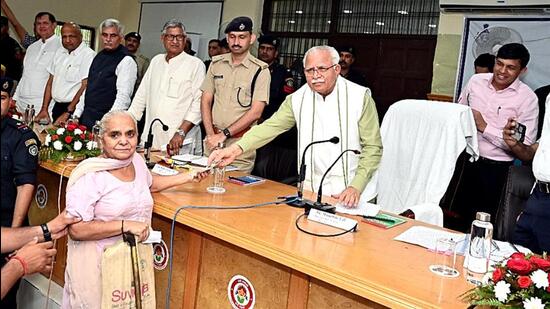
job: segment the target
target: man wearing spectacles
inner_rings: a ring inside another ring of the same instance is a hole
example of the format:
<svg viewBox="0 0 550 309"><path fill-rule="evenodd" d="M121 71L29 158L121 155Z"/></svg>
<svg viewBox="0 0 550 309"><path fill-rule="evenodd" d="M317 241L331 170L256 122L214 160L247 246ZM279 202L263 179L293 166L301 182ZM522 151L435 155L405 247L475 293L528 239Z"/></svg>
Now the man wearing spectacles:
<svg viewBox="0 0 550 309"><path fill-rule="evenodd" d="M250 55L249 48L256 38L252 31L252 20L247 17L237 17L230 22L225 30L226 36L231 52L213 57L212 61L201 88L202 92L201 105L202 118L206 133L204 154L208 154L222 143L228 146L236 143L249 128L257 123L269 99L270 75L267 64ZM256 153L252 151L237 158L234 165L246 172L252 171Z"/></svg>
<svg viewBox="0 0 550 309"><path fill-rule="evenodd" d="M180 21L172 20L165 23L160 38L166 52L153 57L128 111L138 120L142 118L145 112L145 132L148 132L152 122L155 118L159 118L170 128L165 133L160 125L153 126L152 131L155 137L152 147L158 149L166 145L171 154L202 152L202 142L198 125L201 120L200 107L201 87L205 74L205 66L201 60L184 52L186 34L184 25ZM193 141L190 146L182 148L185 138ZM146 142L147 136L142 134L142 143Z"/></svg>
<svg viewBox="0 0 550 309"><path fill-rule="evenodd" d="M117 19L106 19L100 25L103 50L95 56L89 70L87 87L84 100L84 108L79 122L89 128L90 128L108 112L112 110L125 110L129 107L135 84L137 77L137 65L125 46L122 45L124 27Z"/></svg>
<svg viewBox="0 0 550 309"><path fill-rule="evenodd" d="M377 111L369 89L348 81L340 76L339 53L331 46L316 46L308 50L304 57L304 68L307 84L286 98L277 112L270 118L245 134L243 138L235 144L227 148L213 152L209 159L224 165L231 163L235 157L261 147L296 124L298 128L298 153L302 153L307 145L314 141L325 140L336 135L341 141L337 144L326 143L315 145L305 158L310 166L307 172L304 188L316 192L323 174L343 151L349 149L356 149L361 151L360 157L344 155L329 173L323 184L323 192L335 196L344 206L355 207L361 197L367 201L375 196L375 181L370 181L379 164L382 152L382 148Z"/></svg>

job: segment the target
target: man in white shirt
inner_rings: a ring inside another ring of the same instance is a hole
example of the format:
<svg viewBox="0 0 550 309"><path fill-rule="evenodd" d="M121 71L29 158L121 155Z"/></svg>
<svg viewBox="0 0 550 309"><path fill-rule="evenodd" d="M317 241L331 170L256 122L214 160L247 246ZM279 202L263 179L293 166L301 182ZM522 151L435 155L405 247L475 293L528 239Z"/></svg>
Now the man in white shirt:
<svg viewBox="0 0 550 309"><path fill-rule="evenodd" d="M73 114L77 117L82 113L83 99L82 95L86 88L89 68L95 55L94 51L82 42L82 36L80 28L77 24L70 22L64 24L61 30L62 42L63 48L58 49L55 55L52 63L47 69L50 74L44 94L42 108L36 118L50 120L49 110L50 100L54 100L52 111L52 119L56 125L66 122Z"/></svg>
<svg viewBox="0 0 550 309"><path fill-rule="evenodd" d="M550 96L547 96L542 134L538 142L531 145L526 145L518 141L513 137L517 123L515 119L511 118L508 122L503 131L503 138L510 149L520 160L527 161L533 159L532 167L536 182L525 208L517 221L514 233L514 242L524 246L539 254L544 251L550 252L550 207L550 100Z"/></svg>
<svg viewBox="0 0 550 309"><path fill-rule="evenodd" d="M41 110L45 87L49 77L49 73L47 69L52 62L56 51L62 46L59 37L55 36L54 32L56 25L56 19L51 13L45 12L39 12L35 18L35 27L37 32L41 39L31 44L27 50L23 63L24 67L22 77L14 95L14 99L16 102L16 106L19 112L25 111L27 105L34 105L35 110Z"/></svg>
<svg viewBox="0 0 550 309"><path fill-rule="evenodd" d="M205 76L205 67L201 60L184 52L186 34L184 26L180 21L170 20L164 25L161 36L161 40L167 53L157 55L152 59L149 67L143 78L129 109L136 119L141 119L145 110L145 132L149 132L152 121L157 117L170 127L167 132L162 131L160 124L153 126L152 131L155 136L152 147L159 149L163 145L167 144L171 154L179 154L186 136L195 141L194 146L184 148L187 154L195 148L195 152L201 152L201 143L200 130L198 126L201 120L200 105L201 92L200 87ZM146 142L147 134L142 134L142 142Z"/></svg>
<svg viewBox="0 0 550 309"><path fill-rule="evenodd" d="M130 105L135 83L137 78L137 65L125 46L121 45L123 38L124 27L117 19L106 19L100 25L101 33L101 37L104 49L96 55L91 65L88 76L88 82L84 102L84 108L79 122L89 128L90 128L108 112L112 110L126 110Z"/></svg>

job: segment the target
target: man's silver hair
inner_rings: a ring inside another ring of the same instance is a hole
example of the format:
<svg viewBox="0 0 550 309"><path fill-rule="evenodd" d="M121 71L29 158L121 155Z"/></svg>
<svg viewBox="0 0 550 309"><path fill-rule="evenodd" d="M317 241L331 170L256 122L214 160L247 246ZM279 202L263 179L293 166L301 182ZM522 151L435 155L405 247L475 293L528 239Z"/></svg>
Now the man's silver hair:
<svg viewBox="0 0 550 309"><path fill-rule="evenodd" d="M112 18L109 18L100 23L100 27L99 27L101 31L105 28L115 27L116 28L118 33L122 36L124 32L124 25L120 23L121 22L117 20Z"/></svg>
<svg viewBox="0 0 550 309"><path fill-rule="evenodd" d="M320 52L321 51L325 51L329 52L331 57L332 63L334 65L339 63L340 58L339 54L335 48L330 46L322 45L320 46L316 46L312 47L304 54L303 63L304 69L306 64L306 60L310 53Z"/></svg>
<svg viewBox="0 0 550 309"><path fill-rule="evenodd" d="M171 19L165 23L162 30L162 34L166 34L168 28L178 28L182 29L184 35L186 35L185 27L183 23L180 21L175 19Z"/></svg>
<svg viewBox="0 0 550 309"><path fill-rule="evenodd" d="M136 133L137 135L137 122L133 115L129 112L125 110L112 110L114 111L110 111L103 116L100 122L100 129L99 136L103 137L103 135L107 129L107 124L114 118L122 116L126 116L132 119Z"/></svg>

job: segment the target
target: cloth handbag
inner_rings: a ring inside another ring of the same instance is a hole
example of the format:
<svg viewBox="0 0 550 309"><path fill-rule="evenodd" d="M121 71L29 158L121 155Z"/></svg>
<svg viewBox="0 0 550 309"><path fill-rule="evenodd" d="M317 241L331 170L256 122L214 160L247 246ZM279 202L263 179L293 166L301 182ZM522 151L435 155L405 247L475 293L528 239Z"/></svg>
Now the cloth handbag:
<svg viewBox="0 0 550 309"><path fill-rule="evenodd" d="M111 246L105 248L102 257L102 304L101 308L136 308L133 281L133 273L132 266L131 249L130 245L121 239ZM153 255L152 246L148 244L137 243L136 246L138 253L141 290L142 308L151 309L156 308L155 291L155 282L153 266Z"/></svg>

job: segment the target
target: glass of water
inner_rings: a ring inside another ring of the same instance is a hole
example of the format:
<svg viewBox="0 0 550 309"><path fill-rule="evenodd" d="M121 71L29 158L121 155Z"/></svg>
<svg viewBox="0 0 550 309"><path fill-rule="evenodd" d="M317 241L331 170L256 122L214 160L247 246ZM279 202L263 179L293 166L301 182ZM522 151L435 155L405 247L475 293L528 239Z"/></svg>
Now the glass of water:
<svg viewBox="0 0 550 309"><path fill-rule="evenodd" d="M225 192L226 190L224 187L225 167L216 167L212 169L213 177L213 181L211 185L212 186L207 187L207 191L210 193L217 194L221 194Z"/></svg>

